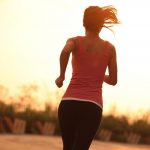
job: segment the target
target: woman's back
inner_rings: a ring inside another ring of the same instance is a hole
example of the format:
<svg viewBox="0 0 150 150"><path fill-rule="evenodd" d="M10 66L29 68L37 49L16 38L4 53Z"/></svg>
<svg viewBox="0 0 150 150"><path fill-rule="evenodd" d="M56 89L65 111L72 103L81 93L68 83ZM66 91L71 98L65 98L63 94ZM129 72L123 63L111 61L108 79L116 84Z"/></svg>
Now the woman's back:
<svg viewBox="0 0 150 150"><path fill-rule="evenodd" d="M98 104L98 105L102 106L102 85L104 78L105 72L110 59L112 55L111 49L111 45L110 43L99 38L92 38L94 39L79 36L73 39L73 40L75 44L75 48L72 52L72 67L73 71L71 80L67 90L63 98L64 99L71 98L88 100Z"/></svg>

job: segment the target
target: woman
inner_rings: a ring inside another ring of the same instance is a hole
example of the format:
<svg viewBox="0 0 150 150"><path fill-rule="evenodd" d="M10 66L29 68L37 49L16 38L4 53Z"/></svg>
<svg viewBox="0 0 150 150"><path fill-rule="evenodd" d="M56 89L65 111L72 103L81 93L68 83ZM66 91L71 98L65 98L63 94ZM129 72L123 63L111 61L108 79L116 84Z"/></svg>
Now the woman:
<svg viewBox="0 0 150 150"><path fill-rule="evenodd" d="M72 69L73 67L72 77L69 85L60 103L58 110L58 117L61 131L62 135L63 145L63 150L88 150L99 126L101 121L103 104L102 95L102 86L103 82L112 85L116 85L117 81L117 69L116 54L115 47L111 43L100 38L99 34L102 28L104 27L108 28L114 24L120 23L119 22L116 16L116 9L111 6L102 7L94 6L90 6L84 11L83 25L85 28L85 36L79 36L72 38L68 39L61 53L60 58L60 74L55 82L58 87L61 88L65 79L65 73L70 53L72 53ZM107 66L108 68L109 75L105 75L105 73Z"/></svg>

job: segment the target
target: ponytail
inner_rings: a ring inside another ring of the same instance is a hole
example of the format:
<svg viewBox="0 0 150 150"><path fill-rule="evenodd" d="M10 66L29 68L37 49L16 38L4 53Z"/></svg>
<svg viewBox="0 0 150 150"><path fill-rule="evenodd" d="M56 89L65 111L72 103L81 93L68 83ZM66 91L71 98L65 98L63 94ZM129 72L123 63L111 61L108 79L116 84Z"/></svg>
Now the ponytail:
<svg viewBox="0 0 150 150"><path fill-rule="evenodd" d="M91 6L87 8L86 8L84 13L83 24L83 25L85 28L94 32L98 32L103 28L101 27L105 27L109 29L115 24L119 24L119 21L117 17L117 10L112 6L99 7L97 6Z"/></svg>
<svg viewBox="0 0 150 150"><path fill-rule="evenodd" d="M112 6L104 6L106 7L102 7L103 21L104 19L103 27L104 27L108 28L113 26L115 24L119 24L120 23L117 17L117 12L116 8L115 8Z"/></svg>

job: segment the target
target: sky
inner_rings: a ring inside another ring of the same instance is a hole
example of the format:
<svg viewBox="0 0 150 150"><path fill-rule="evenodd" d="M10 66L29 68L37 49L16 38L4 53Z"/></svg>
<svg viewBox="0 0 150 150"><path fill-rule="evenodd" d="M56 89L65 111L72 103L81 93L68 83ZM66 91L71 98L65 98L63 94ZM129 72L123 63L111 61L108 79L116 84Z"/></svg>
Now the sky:
<svg viewBox="0 0 150 150"><path fill-rule="evenodd" d="M118 84L115 86L111 86L104 84L103 87L104 111L108 109L112 106L116 106L122 112L127 113L140 110L145 111L150 110L150 71L149 67L150 61L150 40L149 36L150 32L150 22L149 18L150 10L147 0L121 0L54 0L0 0L0 84L6 86L11 89L23 84L37 83L42 85L46 85L49 90L55 90L57 88L54 82L59 74L59 55L67 39L79 35L84 35L84 29L82 23L83 12L85 8L91 5L97 5L101 6L108 5L112 5L116 7L118 11L118 17L122 23L113 28L114 34L107 29L103 29L100 35L103 39L108 40L114 44L117 52L118 72ZM63 88L59 89L60 91L66 89L71 77L71 65L70 62L67 68L66 77Z"/></svg>

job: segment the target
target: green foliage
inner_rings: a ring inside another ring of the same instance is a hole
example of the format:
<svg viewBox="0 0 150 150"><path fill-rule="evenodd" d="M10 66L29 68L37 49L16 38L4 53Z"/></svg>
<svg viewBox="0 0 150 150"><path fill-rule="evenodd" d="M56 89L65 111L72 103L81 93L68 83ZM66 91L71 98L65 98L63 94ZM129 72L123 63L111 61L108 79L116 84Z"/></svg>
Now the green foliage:
<svg viewBox="0 0 150 150"><path fill-rule="evenodd" d="M14 118L15 114L15 106L11 104L7 105L9 104L5 104L5 103L0 101L0 115L3 116L5 115L11 117L9 118Z"/></svg>
<svg viewBox="0 0 150 150"><path fill-rule="evenodd" d="M104 116L102 121L101 128L107 129L112 131L116 134L121 134L128 130L129 125L128 121L126 117L116 117L112 115L107 115L109 116Z"/></svg>
<svg viewBox="0 0 150 150"><path fill-rule="evenodd" d="M60 134L60 130L58 121L57 116L57 109L53 110L51 105L48 103L45 104L45 109L43 110L39 110L35 109L36 102L37 99L36 92L38 92L38 87L34 85L30 85L32 86L24 86L21 88L21 92L17 97L13 98L11 96L12 100L16 99L18 100L15 104L13 100L12 102L14 103L5 103L6 98L10 97L9 96L7 90L2 86L0 86L0 118L4 117L2 116L7 116L11 118L12 119L16 118L20 118L26 121L27 123L26 133L31 133L31 128L33 124L37 121L44 122L51 122L55 123L56 127L55 134L59 135ZM102 122L100 128L108 130L112 132L112 135L111 140L116 141L122 142L126 142L127 140L128 133L136 133L142 136L141 142L145 143L150 143L150 132L150 123L148 122L149 114L149 113L145 114L145 118L134 121L131 125L129 122L128 117L124 116L116 117L115 115L111 115L117 110L113 108L113 110L110 115L104 116L103 117ZM57 92L55 97L59 96Z"/></svg>
<svg viewBox="0 0 150 150"><path fill-rule="evenodd" d="M131 125L130 130L132 131L139 134L144 137L147 136L149 136L150 134L150 125L147 121L143 120L142 121L141 119L136 121Z"/></svg>

